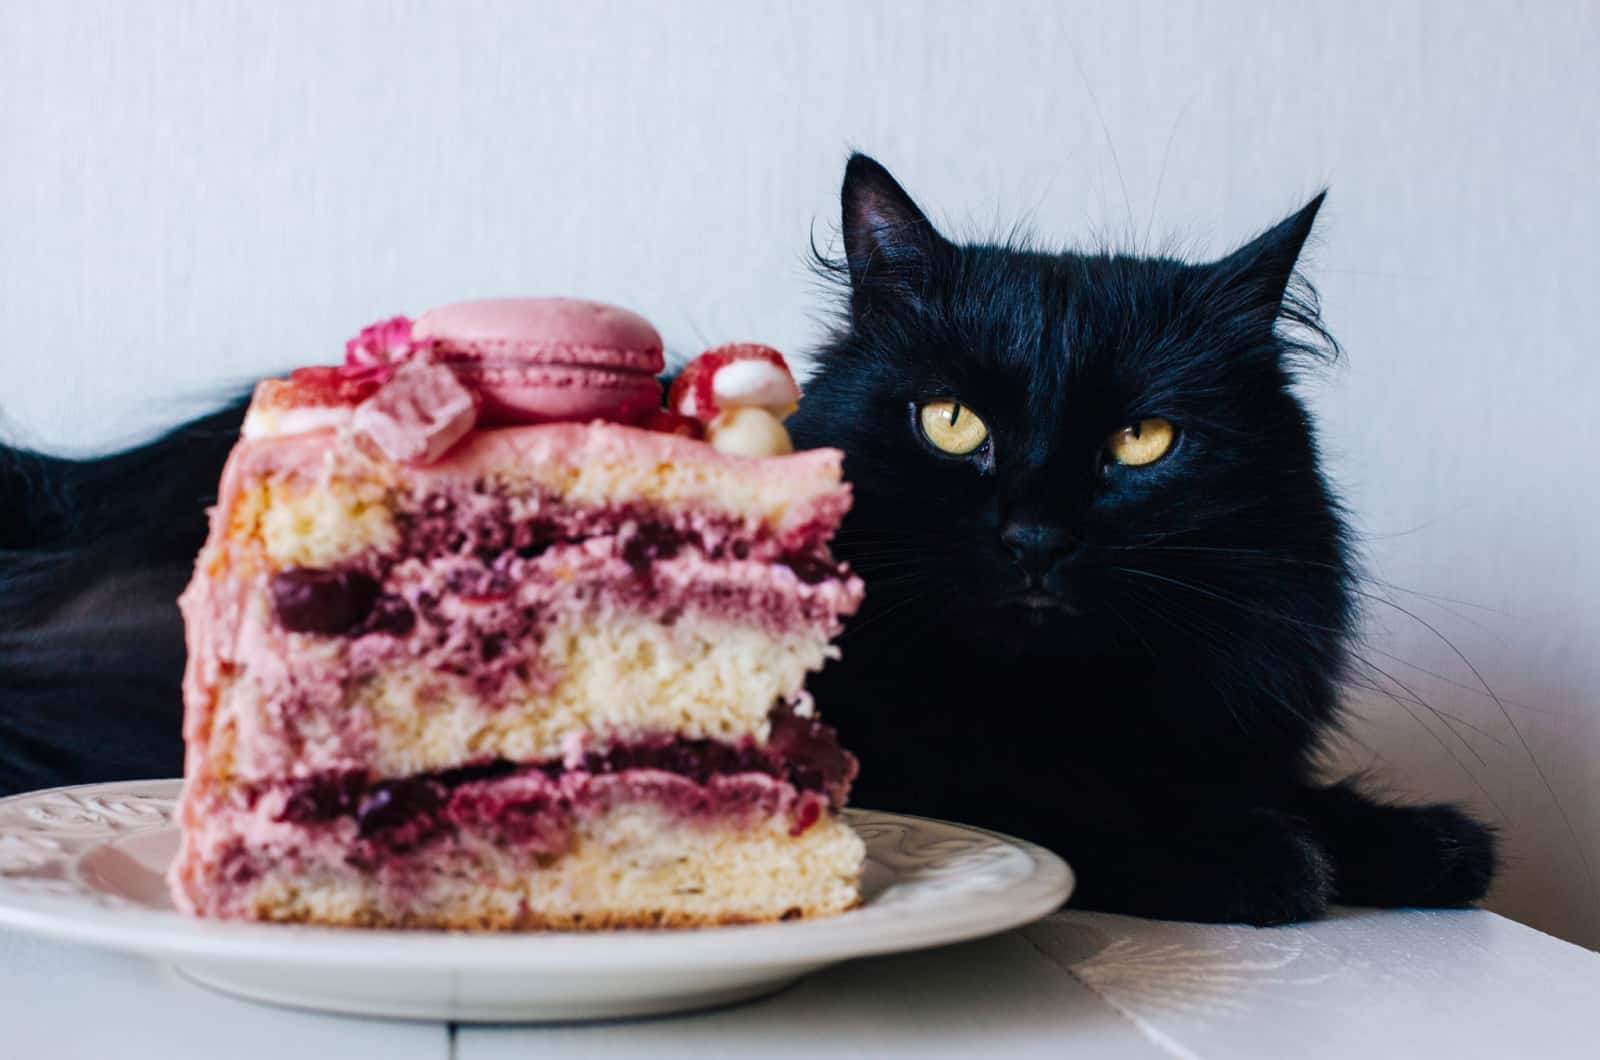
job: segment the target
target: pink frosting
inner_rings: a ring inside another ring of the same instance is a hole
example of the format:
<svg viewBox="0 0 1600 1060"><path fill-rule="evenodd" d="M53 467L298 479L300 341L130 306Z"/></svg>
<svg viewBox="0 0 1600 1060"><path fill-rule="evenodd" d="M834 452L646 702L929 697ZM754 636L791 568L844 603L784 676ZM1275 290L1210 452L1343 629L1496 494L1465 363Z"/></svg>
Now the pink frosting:
<svg viewBox="0 0 1600 1060"><path fill-rule="evenodd" d="M713 517L725 513L738 521L767 514L767 530L790 547L798 547L825 526L830 534L850 507L851 486L841 481L842 451L825 447L759 460L727 456L694 439L617 424L554 423L472 431L437 462L411 472L412 492L419 497L457 492L522 466L579 466L592 462L604 464L635 462L642 466L669 464L704 468L708 477L729 476L736 495L769 482L781 485L786 504L771 513L746 512L708 497L701 508ZM251 479L268 474L320 476L326 473L328 451L335 443L332 431L316 431L298 435L241 440L230 456L219 493L218 512L228 519ZM697 506L685 504L676 506L686 511Z"/></svg>
<svg viewBox="0 0 1600 1060"><path fill-rule="evenodd" d="M403 362L377 391L356 408L352 421L355 429L373 441L391 460L416 465L434 463L472 428L477 418L477 400L450 370L424 357Z"/></svg>
<svg viewBox="0 0 1600 1060"><path fill-rule="evenodd" d="M788 499L773 528L781 532L810 522L821 515L836 524L850 506L850 485L841 482L842 451L830 448L811 449L783 456L755 460L722 454L694 438L610 424L553 423L519 428L476 431L438 463L418 472L415 482L420 492L444 492L453 484L472 481L505 468L540 465L629 464L646 467L670 464L704 468L707 476L735 476L741 486L773 483Z"/></svg>

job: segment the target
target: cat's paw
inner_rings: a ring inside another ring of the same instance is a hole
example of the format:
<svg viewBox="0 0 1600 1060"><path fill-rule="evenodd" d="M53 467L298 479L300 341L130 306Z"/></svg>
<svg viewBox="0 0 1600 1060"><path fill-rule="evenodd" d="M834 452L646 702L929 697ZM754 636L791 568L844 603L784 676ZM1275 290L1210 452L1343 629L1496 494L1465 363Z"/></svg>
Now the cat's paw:
<svg viewBox="0 0 1600 1060"><path fill-rule="evenodd" d="M1463 906L1477 902L1486 895L1498 866L1498 840L1493 830L1452 806L1438 805L1418 808L1419 829L1427 838L1427 848L1432 857L1432 879L1418 904L1440 907Z"/></svg>
<svg viewBox="0 0 1600 1060"><path fill-rule="evenodd" d="M1219 887L1213 899L1212 915L1193 917L1202 920L1270 926L1316 919L1325 914L1333 892L1333 862L1307 828L1293 818L1265 810L1250 812L1222 827L1216 852Z"/></svg>
<svg viewBox="0 0 1600 1060"><path fill-rule="evenodd" d="M1335 900L1352 904L1386 907L1452 907L1470 905L1486 895L1498 865L1497 839L1494 830L1450 804L1406 805L1378 801L1347 783L1313 792L1305 806L1320 839L1334 860Z"/></svg>
<svg viewBox="0 0 1600 1060"><path fill-rule="evenodd" d="M1497 840L1494 831L1451 805L1382 807L1381 826L1371 829L1360 855L1341 859L1336 866L1336 893L1339 900L1376 906L1460 907L1477 902L1486 895L1498 865Z"/></svg>
<svg viewBox="0 0 1600 1060"><path fill-rule="evenodd" d="M1075 906L1163 919L1265 926L1315 919L1325 914L1334 886L1330 859L1303 821L1269 810L1230 808L1151 826L1094 850L1069 841L1058 846L1079 871L1081 885L1071 904Z"/></svg>

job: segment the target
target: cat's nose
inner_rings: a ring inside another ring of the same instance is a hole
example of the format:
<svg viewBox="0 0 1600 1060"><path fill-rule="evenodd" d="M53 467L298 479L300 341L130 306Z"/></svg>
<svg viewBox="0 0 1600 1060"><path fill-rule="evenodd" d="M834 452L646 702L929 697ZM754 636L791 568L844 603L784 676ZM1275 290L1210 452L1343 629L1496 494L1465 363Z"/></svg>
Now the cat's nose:
<svg viewBox="0 0 1600 1060"><path fill-rule="evenodd" d="M1012 555L1023 572L1032 579L1042 579L1057 563L1072 553L1078 546L1078 540L1065 529L1055 524L1030 520L1012 519L1002 527L1000 537L1003 544Z"/></svg>

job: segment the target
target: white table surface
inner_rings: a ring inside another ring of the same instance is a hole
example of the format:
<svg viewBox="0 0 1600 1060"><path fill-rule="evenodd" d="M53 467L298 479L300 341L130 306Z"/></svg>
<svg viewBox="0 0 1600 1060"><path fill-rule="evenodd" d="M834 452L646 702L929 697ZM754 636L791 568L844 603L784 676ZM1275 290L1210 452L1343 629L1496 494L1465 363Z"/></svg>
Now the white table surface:
<svg viewBox="0 0 1600 1060"><path fill-rule="evenodd" d="M0 1056L7 1060L126 1057L337 1060L484 1060L560 1056L741 1057L971 1057L1219 1058L1541 1057L1600 1057L1600 956L1487 912L1382 912L1345 910L1318 924L1272 929L1175 924L1069 911L992 939L920 953L852 962L821 973L773 998L720 1011L651 1021L548 1027L477 1026L361 1020L265 1007L215 994L143 959L0 931Z"/></svg>

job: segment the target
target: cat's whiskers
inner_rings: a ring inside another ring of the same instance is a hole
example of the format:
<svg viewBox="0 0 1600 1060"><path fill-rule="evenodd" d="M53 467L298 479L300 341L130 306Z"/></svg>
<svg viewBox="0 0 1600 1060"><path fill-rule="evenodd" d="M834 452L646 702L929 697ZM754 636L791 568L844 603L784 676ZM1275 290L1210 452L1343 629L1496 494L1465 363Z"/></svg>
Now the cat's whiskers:
<svg viewBox="0 0 1600 1060"><path fill-rule="evenodd" d="M1547 794L1552 801L1574 846L1577 850L1590 890L1600 896L1600 892L1589 858L1564 805L1558 797L1548 776L1504 702L1488 683L1479 670L1455 644L1434 625L1411 611L1393 602L1357 589L1358 595L1381 602L1412 619L1435 637L1464 664L1495 704L1511 729L1527 758L1534 768Z"/></svg>
<svg viewBox="0 0 1600 1060"><path fill-rule="evenodd" d="M1108 603L1106 608L1108 613L1133 635L1149 656L1154 664L1163 669L1168 669L1167 661L1160 655L1143 635L1139 632L1136 624L1125 616L1119 608L1113 603Z"/></svg>
<svg viewBox="0 0 1600 1060"><path fill-rule="evenodd" d="M869 615L863 621L848 626L838 640L842 641L854 634L859 634L862 629L870 627L909 605L923 600L934 594L939 589L938 585L930 585L926 588L912 594L892 604L885 609Z"/></svg>
<svg viewBox="0 0 1600 1060"><path fill-rule="evenodd" d="M1504 811L1480 779L1449 745L1410 708L1413 702L1439 717L1445 728L1483 765L1487 765L1481 755L1445 718L1454 716L1445 714L1421 699L1408 686L1400 685L1413 698L1408 701L1375 682L1366 682L1351 678L1357 684L1384 696L1399 705L1421 729L1428 733L1454 762L1501 819L1505 819ZM1358 660L1364 665L1369 665L1365 660ZM1385 674L1391 680L1395 680L1391 675Z"/></svg>
<svg viewBox="0 0 1600 1060"><path fill-rule="evenodd" d="M1297 617L1276 609L1263 607L1225 595L1210 588L1177 578L1143 569L1114 564L1110 569L1163 582L1181 588L1243 611L1273 620L1288 623L1305 629L1342 636L1344 630Z"/></svg>
<svg viewBox="0 0 1600 1060"><path fill-rule="evenodd" d="M1415 590L1364 573L1354 572L1339 564L1305 558L1267 549L1196 545L1135 545L1100 545L1104 551L1160 553L1164 555L1203 558L1209 556L1225 557L1229 561L1243 564L1258 563L1269 566L1296 567L1339 573L1347 573L1355 583L1378 587L1386 592L1399 593L1429 602L1452 617L1481 629L1487 629L1484 624L1444 604L1454 605L1504 616L1503 611L1467 600ZM1437 674L1431 674L1462 689L1485 695L1482 689L1454 682ZM1381 595L1367 597L1388 605L1393 602ZM1512 704L1534 710L1542 709L1523 704ZM1368 596L1358 588L1353 590L1359 595Z"/></svg>
<svg viewBox="0 0 1600 1060"><path fill-rule="evenodd" d="M1158 595L1167 611L1174 613L1166 617L1172 626L1181 632L1198 626L1202 632L1209 631L1210 636L1204 638L1211 650L1207 660L1210 665L1219 669L1225 679L1218 682L1218 691L1237 718L1238 712L1230 703L1235 696L1247 704L1259 703L1280 710L1308 724L1315 723L1315 718L1298 703L1273 691L1262 682L1262 674L1271 670L1263 667L1264 657L1277 649L1262 643L1252 643L1239 637L1237 630L1226 625L1203 609L1179 603Z"/></svg>
<svg viewBox="0 0 1600 1060"><path fill-rule="evenodd" d="M1397 696L1380 682L1366 680L1353 673L1347 677L1349 681L1388 697L1403 700L1424 708L1444 720L1465 727L1500 747L1505 748L1509 745L1486 729L1465 718L1432 705L1410 684L1401 680L1389 671L1371 661L1360 651L1352 653L1351 663L1355 666L1372 672L1401 690L1405 696ZM1463 740L1464 745L1479 759L1480 764L1487 764L1471 744Z"/></svg>
<svg viewBox="0 0 1600 1060"><path fill-rule="evenodd" d="M1215 555L1232 557L1236 560L1337 571L1344 570L1337 565L1258 549L1187 545L1142 545L1138 546L1110 546L1118 551L1143 551L1185 555ZM1387 652L1379 653L1459 688L1476 692L1495 702L1515 732L1517 727L1506 711L1506 705L1452 642L1430 623L1385 595L1354 587L1353 592L1367 601L1387 606L1418 623L1443 642L1480 679L1481 687L1476 689L1430 670L1415 666ZM1410 702L1433 713L1481 764L1486 764L1478 750L1462 737L1455 725L1459 723L1502 747L1503 742L1472 722L1436 707L1425 699L1413 688L1357 651L1352 653L1352 662L1373 670L1408 694ZM1437 602L1441 600L1471 607L1470 602L1418 592L1365 576L1362 581ZM1404 705L1405 701L1375 681L1363 685ZM1198 592L1207 591L1198 585L1189 584L1144 571L1146 577L1159 577ZM1482 790L1477 776L1463 766L1464 773ZM1523 740L1525 753L1538 770L1539 765ZM1287 620L1291 617L1271 612L1268 617ZM1445 610L1466 622L1471 620L1450 609ZM1496 805L1493 799L1484 791L1492 806Z"/></svg>
<svg viewBox="0 0 1600 1060"><path fill-rule="evenodd" d="M1485 764L1477 749L1462 737L1451 722L1458 723L1479 733L1496 744L1502 743L1491 734L1467 720L1433 706L1409 685L1375 664L1358 652L1352 652L1351 661L1378 673L1409 696L1409 701L1435 714L1481 764ZM1369 682L1362 685L1402 703L1400 698L1377 682ZM1248 554L1254 550L1231 549L1207 549L1214 552ZM1286 617L1276 612L1257 610L1276 620ZM1199 591L1203 591L1200 585L1185 583L1186 587ZM1309 564L1317 566L1329 566L1324 564ZM1149 572L1145 572L1147 576L1156 576ZM1291 557L1276 557L1287 559L1293 561ZM1177 584L1177 579L1167 579Z"/></svg>
<svg viewBox="0 0 1600 1060"><path fill-rule="evenodd" d="M1484 698L1492 698L1482 688L1458 681L1441 672L1422 666L1395 654L1368 644L1365 649L1379 655L1411 670L1416 671L1453 688ZM1565 716L1563 712L1509 699L1504 699L1505 705L1528 711Z"/></svg>
<svg viewBox="0 0 1600 1060"><path fill-rule="evenodd" d="M1503 811L1477 775L1444 739L1411 710L1412 703L1432 713L1452 736L1482 765L1487 764L1482 755L1455 726L1460 724L1502 747L1503 742L1467 720L1433 706L1418 691L1366 658L1356 649L1349 654L1352 666L1365 667L1380 674L1405 693L1404 698L1376 681L1363 681L1353 674L1348 679L1391 700L1404 709L1458 766L1491 807L1503 818ZM1294 621L1293 617L1268 608L1252 607L1211 590L1203 584L1196 584L1135 568L1118 566L1113 569L1162 581L1253 612L1274 620ZM1172 600L1163 600L1167 606L1183 607ZM1189 611L1191 622L1199 617L1191 609L1183 609ZM1317 625L1300 622L1312 629L1326 629ZM1393 602L1379 597L1378 601L1398 607ZM1249 550L1232 550L1241 553Z"/></svg>
<svg viewBox="0 0 1600 1060"><path fill-rule="evenodd" d="M868 560L877 560L904 559L904 557L923 557L923 549L915 549L903 548L901 549L877 549L867 552L838 552L837 556L841 559L850 560L854 564Z"/></svg>
<svg viewBox="0 0 1600 1060"><path fill-rule="evenodd" d="M1212 661L1229 663L1224 669L1236 671L1229 656L1231 645L1223 628L1208 620L1200 613L1180 605L1175 606L1150 588L1130 584L1135 599L1147 600L1151 606L1145 612L1162 624L1171 628L1180 639L1193 639L1209 650ZM1219 696L1218 700L1241 731L1248 731L1248 725L1228 696ZM1180 623L1171 613L1174 609L1187 619L1188 624Z"/></svg>
<svg viewBox="0 0 1600 1060"><path fill-rule="evenodd" d="M869 581L869 590L880 595L885 591L909 584L925 580L924 576L920 573L912 572Z"/></svg>

